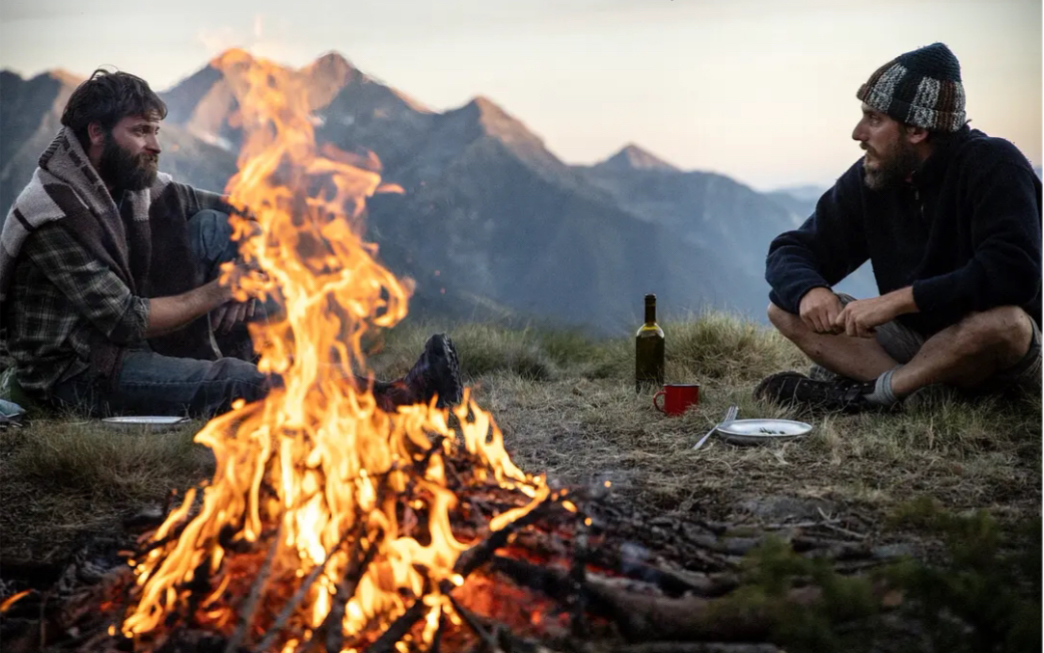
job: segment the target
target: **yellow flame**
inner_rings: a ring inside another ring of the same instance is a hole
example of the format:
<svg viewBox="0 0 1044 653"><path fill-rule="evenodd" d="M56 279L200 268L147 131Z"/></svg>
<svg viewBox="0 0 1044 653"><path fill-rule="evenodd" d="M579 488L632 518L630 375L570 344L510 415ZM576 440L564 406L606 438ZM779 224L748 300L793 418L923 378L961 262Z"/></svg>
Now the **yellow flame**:
<svg viewBox="0 0 1044 653"><path fill-rule="evenodd" d="M381 411L369 390L356 388L350 370L366 368L361 339L368 327L390 327L405 317L408 289L374 259L375 247L363 241L359 220L367 198L379 191L402 192L397 186L382 184L373 155L365 160L315 147L306 90L295 73L234 50L213 63L231 79L246 136L237 174L228 185L232 204L252 209L258 224L238 219L234 228L245 258L256 270L236 280L238 298L254 295L281 297L286 316L266 325L250 325L261 354L260 370L281 374L283 385L255 404L236 403L232 411L209 422L195 438L215 452L216 470L195 516L185 523L196 502L193 490L151 538L155 547L137 562L137 601L121 624L124 636L138 637L162 627L165 618L186 604L186 586L202 568L221 577L200 603L213 623L231 629L237 621L232 606L220 600L229 584L230 543L240 547L262 542L272 550L272 575L300 584L310 571L325 565L297 611L304 633L320 626L329 612L339 583L351 563L346 537L355 532L377 552L345 607L343 631L349 638L376 622L387 624L407 609L402 592L425 598L424 640L431 638L440 614L453 612L438 591L439 581L462 582L452 567L466 546L454 537L448 515L458 499L447 487L442 455L432 455L422 475L408 475L415 460L432 446L431 433L446 437L440 453L457 451L447 413L429 405L406 406L391 414ZM531 504L496 517L490 528L498 528L530 510L550 492L542 478L528 477L510 461L496 423L467 396L454 412L462 428L464 450L480 461L475 474L532 496ZM400 532L395 497L410 483L429 515L424 543ZM183 526L177 540L164 540Z"/></svg>

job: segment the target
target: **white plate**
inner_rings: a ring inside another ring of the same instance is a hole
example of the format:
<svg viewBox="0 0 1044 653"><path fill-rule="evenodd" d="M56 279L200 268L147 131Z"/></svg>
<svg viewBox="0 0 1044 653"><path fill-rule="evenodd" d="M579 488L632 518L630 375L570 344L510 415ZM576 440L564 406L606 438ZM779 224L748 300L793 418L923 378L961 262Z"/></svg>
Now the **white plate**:
<svg viewBox="0 0 1044 653"><path fill-rule="evenodd" d="M102 419L102 422L114 428L129 430L161 431L173 429L189 422L189 418L174 416L119 416Z"/></svg>
<svg viewBox="0 0 1044 653"><path fill-rule="evenodd" d="M730 424L717 429L718 434L729 443L736 444L764 444L774 442L788 441L806 435L812 430L812 426L803 422L779 419L743 419L734 421Z"/></svg>

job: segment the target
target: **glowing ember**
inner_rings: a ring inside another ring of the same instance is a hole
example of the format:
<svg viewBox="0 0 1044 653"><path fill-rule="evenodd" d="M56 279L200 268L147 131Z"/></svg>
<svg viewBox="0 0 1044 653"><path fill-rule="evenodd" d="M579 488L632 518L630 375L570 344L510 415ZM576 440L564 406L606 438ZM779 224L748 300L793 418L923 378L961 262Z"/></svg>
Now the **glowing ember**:
<svg viewBox="0 0 1044 653"><path fill-rule="evenodd" d="M242 405L207 424L195 439L213 449L218 467L191 519L196 494L191 491L146 543L135 565L136 585L121 631L144 648L158 647L179 619L232 638L252 610L260 616L244 636L256 640L281 620L288 635L270 643L290 651L331 619L339 621L345 650L371 640L418 600L424 611L421 641L430 642L442 614L456 619L442 588L463 582L452 568L467 545L455 539L448 518L458 499L446 486L446 461L452 456L467 457L471 482L493 483L529 496L529 505L498 515L488 526L495 531L528 511L549 494L544 478L527 477L509 459L494 421L467 397L455 411L463 437L463 451L447 422L448 414L430 405L406 406L393 415L380 411L371 393L355 389L349 371L366 368L360 340L369 326L391 327L405 316L408 290L372 258L376 248L362 241L358 222L367 196L399 189L382 186L374 162L327 149L316 151L306 91L295 73L234 50L213 63L233 80L246 139L229 191L233 203L255 212L261 233L244 219L236 225L245 257L260 269L238 280L241 296L279 293L287 313L278 323L250 327L262 355L260 369L280 374L286 383L258 404Z"/></svg>

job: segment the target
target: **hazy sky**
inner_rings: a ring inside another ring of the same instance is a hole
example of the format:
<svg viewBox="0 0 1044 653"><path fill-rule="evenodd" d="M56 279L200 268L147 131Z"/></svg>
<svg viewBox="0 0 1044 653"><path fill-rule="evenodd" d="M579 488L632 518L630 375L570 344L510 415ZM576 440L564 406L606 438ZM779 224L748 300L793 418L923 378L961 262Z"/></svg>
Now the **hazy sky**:
<svg viewBox="0 0 1044 653"><path fill-rule="evenodd" d="M948 44L960 59L973 127L1012 140L1038 166L1042 159L1042 33L1040 0L447 0L179 0L157 3L134 0L2 0L0 7L0 65L28 77L57 66L82 75L105 63L145 77L160 91L201 68L210 57L232 45L298 67L333 49L343 54L360 69L439 111L459 106L480 93L492 99L542 137L550 149L568 163L595 163L631 141L683 168L718 171L760 189L804 183L828 185L861 154L849 136L860 111L854 93L874 69L900 53L940 40Z"/></svg>

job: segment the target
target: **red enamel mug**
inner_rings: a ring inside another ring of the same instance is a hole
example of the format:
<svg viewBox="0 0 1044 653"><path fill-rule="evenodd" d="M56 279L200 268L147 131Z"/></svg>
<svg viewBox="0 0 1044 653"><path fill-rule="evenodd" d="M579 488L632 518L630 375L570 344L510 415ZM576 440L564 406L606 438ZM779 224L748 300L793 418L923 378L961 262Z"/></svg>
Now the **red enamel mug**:
<svg viewBox="0 0 1044 653"><path fill-rule="evenodd" d="M663 413L672 416L680 416L691 406L698 406L699 400L699 384L666 384L653 398L654 406Z"/></svg>

